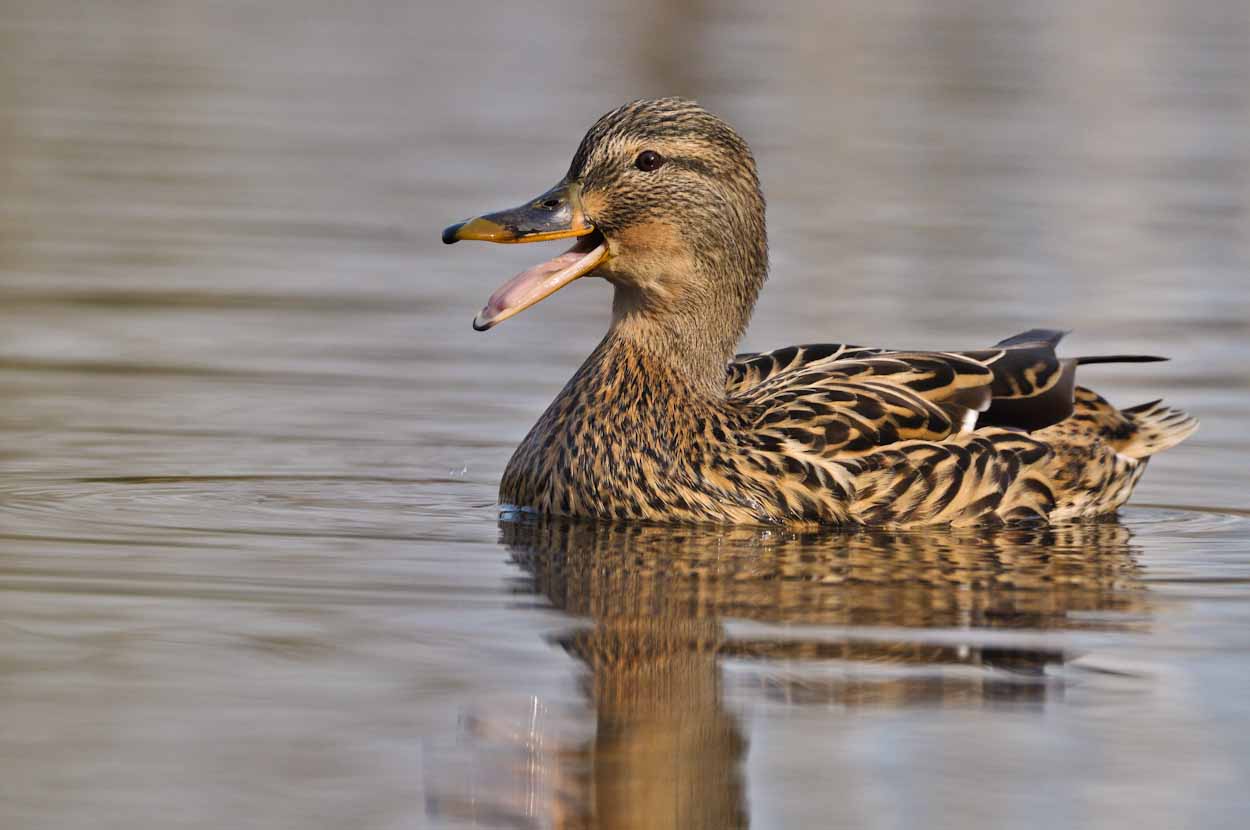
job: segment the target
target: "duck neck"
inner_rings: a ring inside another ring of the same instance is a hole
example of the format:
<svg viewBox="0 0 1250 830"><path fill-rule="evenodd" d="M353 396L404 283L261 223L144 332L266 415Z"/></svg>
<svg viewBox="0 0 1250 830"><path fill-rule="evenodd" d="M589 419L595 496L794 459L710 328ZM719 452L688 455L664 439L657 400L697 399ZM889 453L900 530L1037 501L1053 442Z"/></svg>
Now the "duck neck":
<svg viewBox="0 0 1250 830"><path fill-rule="evenodd" d="M644 357L649 362L663 367L679 382L701 397L715 399L724 398L726 366L733 354L750 318L750 306L738 306L715 297L687 297L677 303L668 298L661 309L640 290L630 286L618 285L615 291L612 322L606 341L618 344Z"/></svg>

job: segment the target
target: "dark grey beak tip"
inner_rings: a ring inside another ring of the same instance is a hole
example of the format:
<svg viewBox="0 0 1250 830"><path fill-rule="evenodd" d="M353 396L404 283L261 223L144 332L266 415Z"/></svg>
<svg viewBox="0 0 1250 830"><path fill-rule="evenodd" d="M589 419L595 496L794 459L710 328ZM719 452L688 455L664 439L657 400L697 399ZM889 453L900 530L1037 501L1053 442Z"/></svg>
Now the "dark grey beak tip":
<svg viewBox="0 0 1250 830"><path fill-rule="evenodd" d="M472 322L472 326L475 331L481 332L488 331L494 324L489 322L481 324L476 316Z"/></svg>
<svg viewBox="0 0 1250 830"><path fill-rule="evenodd" d="M453 244L460 241L457 236L458 231L464 226L465 222L460 222L447 227L442 232L441 238L444 244Z"/></svg>

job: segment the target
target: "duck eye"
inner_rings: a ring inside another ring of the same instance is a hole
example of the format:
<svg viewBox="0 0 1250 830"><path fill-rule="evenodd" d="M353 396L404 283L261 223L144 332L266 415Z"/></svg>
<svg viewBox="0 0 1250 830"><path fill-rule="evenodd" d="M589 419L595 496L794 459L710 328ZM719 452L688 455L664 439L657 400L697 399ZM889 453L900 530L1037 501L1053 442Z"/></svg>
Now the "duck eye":
<svg viewBox="0 0 1250 830"><path fill-rule="evenodd" d="M662 166L666 162L665 158L655 151L649 150L645 150L639 154L635 160L634 165L637 169L646 172L651 172Z"/></svg>

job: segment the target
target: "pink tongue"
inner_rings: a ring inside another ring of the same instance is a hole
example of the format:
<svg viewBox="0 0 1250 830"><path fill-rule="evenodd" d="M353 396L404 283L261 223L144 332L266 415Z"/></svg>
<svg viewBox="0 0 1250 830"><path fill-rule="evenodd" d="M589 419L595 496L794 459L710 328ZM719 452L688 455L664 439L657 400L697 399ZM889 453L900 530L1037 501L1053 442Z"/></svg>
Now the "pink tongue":
<svg viewBox="0 0 1250 830"><path fill-rule="evenodd" d="M577 263L581 259L586 256L586 252L569 251L543 263L534 266L514 276L496 290L491 296L482 312L485 317L492 318L535 297L540 297L555 286L550 285L553 276Z"/></svg>

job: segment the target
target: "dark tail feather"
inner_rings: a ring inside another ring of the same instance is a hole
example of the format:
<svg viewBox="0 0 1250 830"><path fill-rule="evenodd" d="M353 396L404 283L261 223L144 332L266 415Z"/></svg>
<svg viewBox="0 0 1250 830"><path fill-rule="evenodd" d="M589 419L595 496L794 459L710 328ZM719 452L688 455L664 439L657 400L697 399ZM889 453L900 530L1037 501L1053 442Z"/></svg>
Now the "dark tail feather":
<svg viewBox="0 0 1250 830"><path fill-rule="evenodd" d="M999 348L1026 345L1046 344L1053 347L1069 332L1060 330L1040 329L1032 329L1003 340L994 345Z"/></svg>
<svg viewBox="0 0 1250 830"><path fill-rule="evenodd" d="M1163 362L1171 359L1166 357L1146 355L1102 355L1100 356L1085 356L1075 358L1077 365L1083 365L1113 363L1134 363Z"/></svg>
<svg viewBox="0 0 1250 830"><path fill-rule="evenodd" d="M995 348L1047 345L1054 348L1069 331L1038 328L1026 331L1003 340L995 344ZM1149 355L1095 355L1075 358L1076 365L1085 365L1111 363L1138 363L1167 361L1171 358Z"/></svg>

